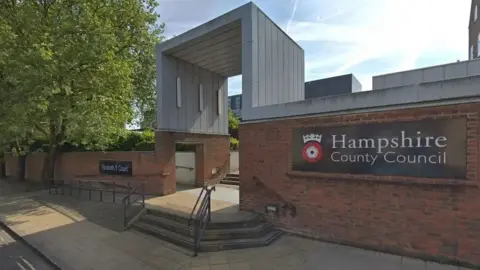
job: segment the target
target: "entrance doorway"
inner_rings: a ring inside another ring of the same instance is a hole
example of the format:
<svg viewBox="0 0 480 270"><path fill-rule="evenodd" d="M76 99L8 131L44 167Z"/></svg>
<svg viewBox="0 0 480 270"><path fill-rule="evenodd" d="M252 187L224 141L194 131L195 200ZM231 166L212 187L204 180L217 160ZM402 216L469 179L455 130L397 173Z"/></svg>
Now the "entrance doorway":
<svg viewBox="0 0 480 270"><path fill-rule="evenodd" d="M177 191L185 190L194 188L198 186L199 174L203 171L202 164L199 160L203 160L202 155L203 144L199 142L175 142L175 165L176 187Z"/></svg>

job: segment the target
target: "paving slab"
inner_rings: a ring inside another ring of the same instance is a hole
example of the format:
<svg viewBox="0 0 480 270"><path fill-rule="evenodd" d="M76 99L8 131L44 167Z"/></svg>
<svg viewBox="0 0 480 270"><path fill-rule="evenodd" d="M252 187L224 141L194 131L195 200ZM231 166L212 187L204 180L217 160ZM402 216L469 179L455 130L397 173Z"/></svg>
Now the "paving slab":
<svg viewBox="0 0 480 270"><path fill-rule="evenodd" d="M79 211L66 207L61 211L42 202L36 201L32 194L13 197L0 197L0 220L59 265L64 270L108 269L123 270L151 270L155 269L176 270L200 269L217 270L223 269L236 270L308 270L408 270L422 269L459 270L457 266L442 265L360 249L327 243L286 235L269 246L249 249L225 251L213 253L201 253L196 257L191 257L191 252L156 238L133 230L118 232L91 222ZM175 203L182 204L181 199L186 197L182 195L175 199Z"/></svg>

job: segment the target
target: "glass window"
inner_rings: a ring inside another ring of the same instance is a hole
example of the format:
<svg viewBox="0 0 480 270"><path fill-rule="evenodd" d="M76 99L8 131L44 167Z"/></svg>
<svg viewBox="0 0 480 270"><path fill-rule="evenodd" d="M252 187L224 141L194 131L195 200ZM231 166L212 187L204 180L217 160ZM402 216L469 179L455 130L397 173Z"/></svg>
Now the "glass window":
<svg viewBox="0 0 480 270"><path fill-rule="evenodd" d="M221 90L217 90L217 115L221 115L221 112L223 107L222 100L222 96L223 98L222 92Z"/></svg>
<svg viewBox="0 0 480 270"><path fill-rule="evenodd" d="M479 51L480 45L480 32L477 38L477 57L479 57L480 55L480 49Z"/></svg>
<svg viewBox="0 0 480 270"><path fill-rule="evenodd" d="M180 77L177 77L176 94L177 109L178 108L182 107L181 106L181 81Z"/></svg>
<svg viewBox="0 0 480 270"><path fill-rule="evenodd" d="M474 9L474 21L476 21L478 16L478 6L476 5Z"/></svg>
<svg viewBox="0 0 480 270"><path fill-rule="evenodd" d="M204 102L203 89L203 85L201 84L199 84L199 111L202 112L204 107Z"/></svg>
<svg viewBox="0 0 480 270"><path fill-rule="evenodd" d="M241 96L237 96L235 99L235 109L240 109L240 102Z"/></svg>
<svg viewBox="0 0 480 270"><path fill-rule="evenodd" d="M470 53L469 58L470 60L473 59L474 55L474 48L472 44L470 48Z"/></svg>

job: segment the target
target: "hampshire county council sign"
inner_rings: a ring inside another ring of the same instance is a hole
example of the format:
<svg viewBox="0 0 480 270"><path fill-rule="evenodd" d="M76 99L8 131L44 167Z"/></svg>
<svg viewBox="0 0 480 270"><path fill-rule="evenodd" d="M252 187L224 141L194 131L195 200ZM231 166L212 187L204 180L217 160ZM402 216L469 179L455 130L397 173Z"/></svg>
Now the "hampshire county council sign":
<svg viewBox="0 0 480 270"><path fill-rule="evenodd" d="M292 169L296 171L308 171L315 172L361 174L405 176L436 178L447 178L466 179L467 142L466 133L466 119L454 119L434 120L407 122L381 123L330 127L309 127L293 129L292 138Z"/></svg>

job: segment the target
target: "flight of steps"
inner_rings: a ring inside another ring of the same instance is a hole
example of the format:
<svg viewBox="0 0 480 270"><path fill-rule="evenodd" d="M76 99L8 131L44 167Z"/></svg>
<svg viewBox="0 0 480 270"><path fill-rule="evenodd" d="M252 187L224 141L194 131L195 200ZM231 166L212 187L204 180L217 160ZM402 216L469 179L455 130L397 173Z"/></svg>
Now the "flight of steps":
<svg viewBox="0 0 480 270"><path fill-rule="evenodd" d="M243 221L225 222L217 223L212 221L208 226L200 243L199 252L211 252L223 250L247 248L264 246L268 245L278 238L282 233L264 220L263 216L256 214ZM144 215L132 225L132 228L138 231L155 236L161 239L190 250L193 250L194 234L194 226L189 227L187 218L155 210L148 209L146 214Z"/></svg>
<svg viewBox="0 0 480 270"><path fill-rule="evenodd" d="M220 184L233 185L239 186L240 182L239 178L239 174L227 174L220 182Z"/></svg>

